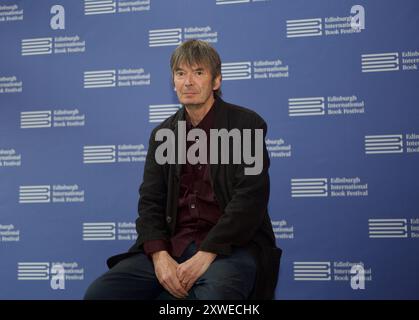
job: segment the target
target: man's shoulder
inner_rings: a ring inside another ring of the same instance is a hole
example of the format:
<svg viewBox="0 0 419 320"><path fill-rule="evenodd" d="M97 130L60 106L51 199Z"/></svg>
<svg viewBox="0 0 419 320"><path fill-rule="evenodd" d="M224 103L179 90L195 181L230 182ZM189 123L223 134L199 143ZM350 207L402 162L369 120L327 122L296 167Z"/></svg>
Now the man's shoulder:
<svg viewBox="0 0 419 320"><path fill-rule="evenodd" d="M179 110L172 115L167 118L153 128L152 133L153 134L160 129L165 129L165 128L169 129L173 129L178 119L180 119L181 113L183 108L180 108Z"/></svg>
<svg viewBox="0 0 419 320"><path fill-rule="evenodd" d="M260 115L254 110L250 108L231 103L221 100L221 107L227 114L227 116L238 121L242 121L254 123L266 123L262 116Z"/></svg>

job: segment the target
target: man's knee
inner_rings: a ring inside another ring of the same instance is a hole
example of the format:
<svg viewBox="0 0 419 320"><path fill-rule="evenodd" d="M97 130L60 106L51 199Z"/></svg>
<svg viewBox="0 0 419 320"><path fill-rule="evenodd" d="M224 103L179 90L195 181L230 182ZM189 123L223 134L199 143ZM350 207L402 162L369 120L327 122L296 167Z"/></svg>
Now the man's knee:
<svg viewBox="0 0 419 320"><path fill-rule="evenodd" d="M134 299L139 300L149 300L154 299L161 292L163 288L158 282L157 278L151 277L148 273L144 273L139 270L135 273L123 272L115 268L110 270L95 280L91 284L87 289L84 298L86 300L130 300Z"/></svg>
<svg viewBox="0 0 419 320"><path fill-rule="evenodd" d="M250 294L250 290L249 290L242 285L237 283L233 284L229 283L214 281L210 281L212 282L203 283L196 286L193 290L195 295L197 299L202 300L247 300Z"/></svg>
<svg viewBox="0 0 419 320"><path fill-rule="evenodd" d="M256 266L251 259L236 260L236 259L223 258L215 261L198 281L196 284L196 294L198 299L219 300L245 300L249 298L253 289L256 275Z"/></svg>
<svg viewBox="0 0 419 320"><path fill-rule="evenodd" d="M111 284L107 281L106 280L106 276L103 275L92 282L89 286L86 291L83 299L86 300L95 300L110 299L114 299L116 298L112 295L115 291Z"/></svg>

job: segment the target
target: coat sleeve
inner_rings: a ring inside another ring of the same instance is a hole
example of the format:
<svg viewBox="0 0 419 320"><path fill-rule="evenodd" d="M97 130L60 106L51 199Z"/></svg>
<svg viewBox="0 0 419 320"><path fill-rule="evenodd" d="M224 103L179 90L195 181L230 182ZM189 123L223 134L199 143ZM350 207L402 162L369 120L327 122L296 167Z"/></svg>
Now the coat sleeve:
<svg viewBox="0 0 419 320"><path fill-rule="evenodd" d="M157 128L153 130L153 131L150 137L148 150L145 163L143 177L143 181L139 189L140 196L138 206L138 212L139 216L136 221L136 228L138 235L136 246L142 246L145 241L156 240L169 240L169 232L165 217L165 212L167 197L167 183L164 177L163 166L158 164L155 159L155 151L158 145L154 138Z"/></svg>
<svg viewBox="0 0 419 320"><path fill-rule="evenodd" d="M233 191L231 199L227 204L222 215L215 226L209 232L200 247L200 250L225 255L230 255L234 246L244 246L250 242L261 225L267 213L267 209L269 198L270 184L268 171L270 162L266 147L265 140L267 129L266 121L257 116L253 128L263 129L263 168L259 175L245 175L243 162L237 166L233 183Z"/></svg>

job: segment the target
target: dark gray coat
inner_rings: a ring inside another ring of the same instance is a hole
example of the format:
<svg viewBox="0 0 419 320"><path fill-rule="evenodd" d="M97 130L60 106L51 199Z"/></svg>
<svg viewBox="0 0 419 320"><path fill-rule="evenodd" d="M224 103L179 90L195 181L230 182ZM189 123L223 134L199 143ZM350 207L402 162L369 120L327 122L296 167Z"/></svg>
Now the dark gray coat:
<svg viewBox="0 0 419 320"><path fill-rule="evenodd" d="M200 247L201 250L216 253L220 255L229 255L234 247L245 247L253 254L256 259L258 266L255 286L250 299L273 299L278 277L281 249L277 248L267 207L269 198L270 184L268 172L270 160L264 143L264 166L262 172L258 175L244 175L244 164L221 164L220 159L218 164L210 164L211 183L222 213L218 222L210 231ZM139 217L136 222L138 237L136 242L127 253L111 257L107 261L110 268L118 262L131 254L143 251L143 243L148 240L163 239L169 240L175 229L181 164L172 164L158 165L155 159L155 150L161 142L155 141L154 137L157 130L163 128L168 128L174 131L177 138L177 126L179 120L185 120L184 107L154 129L150 137L149 146L144 171L143 181L140 187L140 198L138 207ZM215 129L224 128L228 130L235 128L240 129L263 129L265 141L267 127L265 121L254 111L227 103L217 97L214 107L214 115ZM230 161L232 162L232 149L230 145Z"/></svg>

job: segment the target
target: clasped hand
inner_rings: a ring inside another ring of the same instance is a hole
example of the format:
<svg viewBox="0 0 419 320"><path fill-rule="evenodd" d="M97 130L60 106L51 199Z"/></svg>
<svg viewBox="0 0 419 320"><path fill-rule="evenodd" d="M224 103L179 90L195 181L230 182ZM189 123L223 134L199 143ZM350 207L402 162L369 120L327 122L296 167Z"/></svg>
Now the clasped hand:
<svg viewBox="0 0 419 320"><path fill-rule="evenodd" d="M153 263L156 275L161 285L171 294L177 298L185 298L197 279L205 272L216 257L216 254L203 251L199 251L193 256L191 258L180 264L173 259L167 251L160 251L152 254Z"/></svg>

